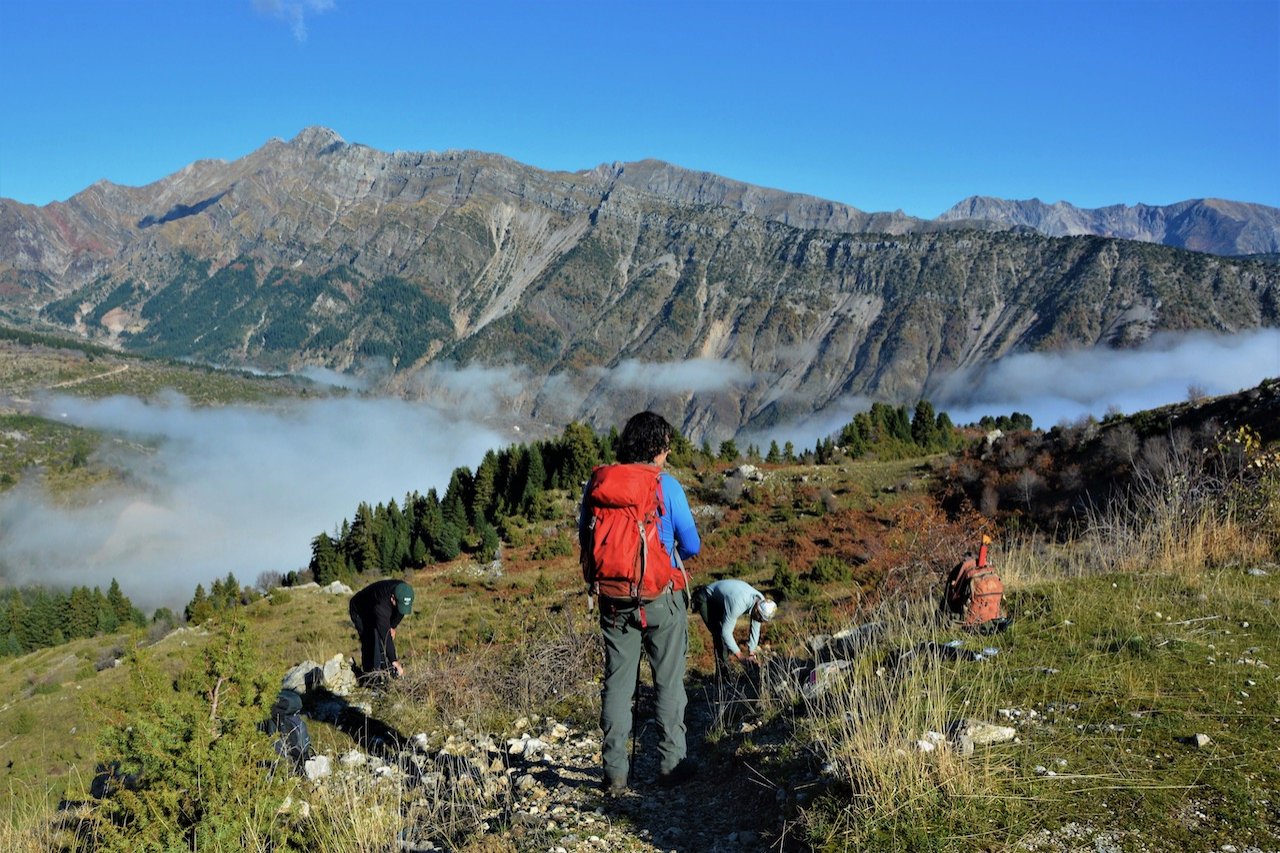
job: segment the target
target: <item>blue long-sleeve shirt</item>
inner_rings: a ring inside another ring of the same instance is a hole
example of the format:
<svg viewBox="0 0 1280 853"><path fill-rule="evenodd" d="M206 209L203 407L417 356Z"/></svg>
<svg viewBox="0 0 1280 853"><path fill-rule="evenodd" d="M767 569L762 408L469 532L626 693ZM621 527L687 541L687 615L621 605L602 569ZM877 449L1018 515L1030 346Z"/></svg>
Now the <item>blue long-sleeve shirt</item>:
<svg viewBox="0 0 1280 853"><path fill-rule="evenodd" d="M740 650L733 636L736 623L741 616L748 615L758 601L764 600L764 595L744 581L736 579L723 579L707 585L706 592L710 599L718 603L717 611L723 613L720 625L711 628L716 631L730 654L738 654ZM752 619L750 623L750 633L747 644L749 653L754 652L759 643L761 623Z"/></svg>
<svg viewBox="0 0 1280 853"><path fill-rule="evenodd" d="M700 551L700 539L686 494L678 480L668 473L662 472L660 480L664 501L664 512L659 521L659 535L672 557L674 566L677 550L681 560L694 556Z"/></svg>

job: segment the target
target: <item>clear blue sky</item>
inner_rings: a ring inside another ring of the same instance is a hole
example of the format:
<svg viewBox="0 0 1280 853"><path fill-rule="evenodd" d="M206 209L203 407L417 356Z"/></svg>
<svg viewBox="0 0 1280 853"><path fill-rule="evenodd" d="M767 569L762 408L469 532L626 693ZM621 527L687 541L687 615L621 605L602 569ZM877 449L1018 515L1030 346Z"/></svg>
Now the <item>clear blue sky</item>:
<svg viewBox="0 0 1280 853"><path fill-rule="evenodd" d="M386 150L474 149L500 153L541 168L571 170L652 157L754 183L831 198L867 210L894 210L931 218L969 194L1067 201L1090 208L1112 203L1164 204L1208 195L1280 206L1280 0L1189 0L950 2L706 2L401 2L365 0L0 0L0 195L38 204L66 198L101 178L132 186L152 182L198 158L240 158L273 137L290 138L306 125L327 125L347 140Z"/></svg>

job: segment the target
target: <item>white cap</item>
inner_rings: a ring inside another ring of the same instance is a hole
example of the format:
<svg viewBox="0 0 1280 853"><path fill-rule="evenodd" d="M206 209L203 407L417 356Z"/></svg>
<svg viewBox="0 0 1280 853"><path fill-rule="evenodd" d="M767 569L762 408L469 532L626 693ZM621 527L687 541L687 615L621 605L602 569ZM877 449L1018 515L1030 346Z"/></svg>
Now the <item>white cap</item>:
<svg viewBox="0 0 1280 853"><path fill-rule="evenodd" d="M763 599L756 604L756 612L759 617L759 621L766 622L770 621L773 617L777 609L777 605L774 601Z"/></svg>

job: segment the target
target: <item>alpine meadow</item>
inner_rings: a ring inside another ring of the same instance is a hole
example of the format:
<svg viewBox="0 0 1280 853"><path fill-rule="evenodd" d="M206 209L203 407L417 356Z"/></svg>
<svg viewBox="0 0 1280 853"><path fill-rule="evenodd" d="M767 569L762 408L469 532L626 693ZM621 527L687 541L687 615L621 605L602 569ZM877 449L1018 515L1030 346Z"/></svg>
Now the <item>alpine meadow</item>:
<svg viewBox="0 0 1280 853"><path fill-rule="evenodd" d="M0 156L0 846L15 851L506 851L1280 852L1280 211L1273 143L1280 144L1276 1L1115 3L674 3L445 5L332 0L44 5L17 0L0 11L0 112L12 119Z"/></svg>

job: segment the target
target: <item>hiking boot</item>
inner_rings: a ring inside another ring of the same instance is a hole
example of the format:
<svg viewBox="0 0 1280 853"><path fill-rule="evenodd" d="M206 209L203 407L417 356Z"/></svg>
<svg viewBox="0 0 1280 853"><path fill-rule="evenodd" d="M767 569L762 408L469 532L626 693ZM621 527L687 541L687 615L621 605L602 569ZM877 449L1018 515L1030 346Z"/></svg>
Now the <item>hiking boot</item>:
<svg viewBox="0 0 1280 853"><path fill-rule="evenodd" d="M665 788L671 788L679 786L697 776L697 767L686 757L680 761L672 770L659 774L658 781L659 786Z"/></svg>
<svg viewBox="0 0 1280 853"><path fill-rule="evenodd" d="M624 794L628 791L628 784L626 778L618 779L612 779L606 776L602 781L601 786L601 790L605 795L612 796L618 796Z"/></svg>

